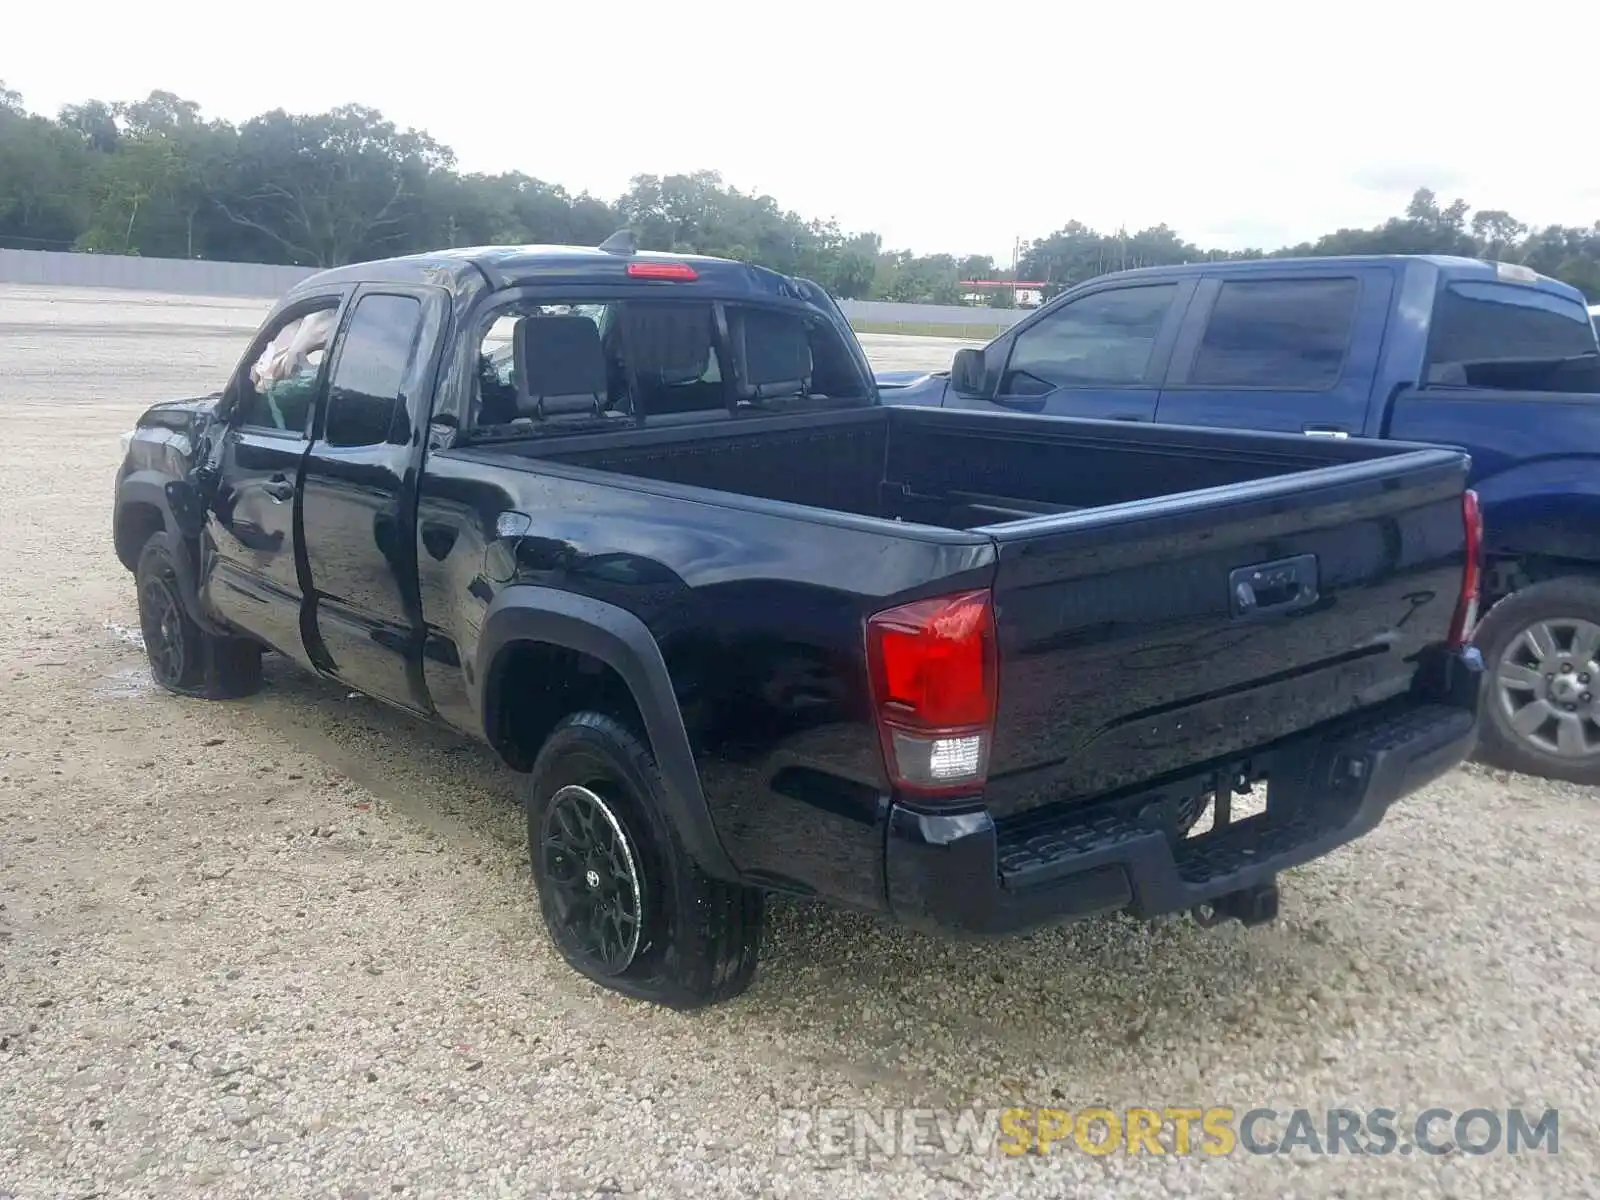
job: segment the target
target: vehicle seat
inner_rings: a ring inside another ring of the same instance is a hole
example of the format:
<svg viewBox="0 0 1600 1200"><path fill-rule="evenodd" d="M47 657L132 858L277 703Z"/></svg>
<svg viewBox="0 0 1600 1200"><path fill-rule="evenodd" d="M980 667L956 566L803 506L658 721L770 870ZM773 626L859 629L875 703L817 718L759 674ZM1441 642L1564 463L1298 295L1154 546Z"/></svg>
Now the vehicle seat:
<svg viewBox="0 0 1600 1200"><path fill-rule="evenodd" d="M729 330L739 365L736 390L739 400L750 401L771 397L805 395L811 392L813 361L805 323L799 317L753 309L729 312Z"/></svg>
<svg viewBox="0 0 1600 1200"><path fill-rule="evenodd" d="M518 394L514 383L509 384L502 379L491 355L479 352L477 379L479 399L476 425L488 427L507 424L516 419Z"/></svg>
<svg viewBox="0 0 1600 1200"><path fill-rule="evenodd" d="M554 417L599 417L606 401L608 383L605 357L595 322L584 316L538 316L519 319L513 331L513 367L519 416L543 420Z"/></svg>
<svg viewBox="0 0 1600 1200"><path fill-rule="evenodd" d="M636 369L651 382L670 385L699 381L709 367L712 348L712 332L709 309L701 305L636 303L629 312L627 332L628 347Z"/></svg>
<svg viewBox="0 0 1600 1200"><path fill-rule="evenodd" d="M628 307L625 335L628 355L642 392L642 409L647 417L726 409L727 403L713 349L713 321L709 307L702 304L636 302Z"/></svg>

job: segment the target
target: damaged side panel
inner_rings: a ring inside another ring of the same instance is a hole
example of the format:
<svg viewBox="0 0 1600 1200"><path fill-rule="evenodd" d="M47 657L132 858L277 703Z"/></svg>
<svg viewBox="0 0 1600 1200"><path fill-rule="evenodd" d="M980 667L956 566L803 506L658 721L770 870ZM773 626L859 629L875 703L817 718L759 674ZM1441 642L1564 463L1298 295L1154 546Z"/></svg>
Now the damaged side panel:
<svg viewBox="0 0 1600 1200"><path fill-rule="evenodd" d="M209 618L198 600L199 545L205 521L207 498L200 470L208 454L219 396L215 395L152 405L140 416L132 433L125 435L126 453L118 474L113 536L118 557L130 571L136 568L143 546L153 534L164 530L177 536L177 567L182 578L181 592L191 616L208 632L225 636L228 631Z"/></svg>

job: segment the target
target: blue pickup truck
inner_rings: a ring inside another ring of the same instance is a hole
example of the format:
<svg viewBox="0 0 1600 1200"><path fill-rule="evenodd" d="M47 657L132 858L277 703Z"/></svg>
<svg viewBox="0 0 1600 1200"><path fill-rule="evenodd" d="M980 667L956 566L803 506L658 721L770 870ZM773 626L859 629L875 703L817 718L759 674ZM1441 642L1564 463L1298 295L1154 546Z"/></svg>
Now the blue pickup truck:
<svg viewBox="0 0 1600 1200"><path fill-rule="evenodd" d="M1472 455L1471 485L1481 499L1487 540L1475 640L1494 675L1480 734L1479 757L1507 768L1585 783L1600 783L1600 352L1593 312L1577 290L1516 265L1436 256L1356 256L1207 263L1121 272L1082 284L1021 321L982 349L959 350L950 371L931 375L884 373L877 379L886 404L1260 430L1336 439L1373 438L1457 446Z"/></svg>

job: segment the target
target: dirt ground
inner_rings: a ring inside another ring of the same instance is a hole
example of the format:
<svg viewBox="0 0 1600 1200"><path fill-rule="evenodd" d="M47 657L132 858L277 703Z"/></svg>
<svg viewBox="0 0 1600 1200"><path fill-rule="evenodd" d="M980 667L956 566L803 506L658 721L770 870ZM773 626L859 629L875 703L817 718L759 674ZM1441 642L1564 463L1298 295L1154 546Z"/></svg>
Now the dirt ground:
<svg viewBox="0 0 1600 1200"><path fill-rule="evenodd" d="M560 965L539 923L505 774L488 752L271 662L264 693L234 705L179 701L148 686L130 579L110 552L111 491L120 435L148 402L218 387L263 307L252 302L11 288L0 296L0 1012L0 1197L657 1195L702 1197L1131 1196L1555 1197L1600 1195L1593 1113L1600 1083L1600 873L1594 850L1600 816L1593 790L1465 769L1408 800L1370 837L1286 878L1281 921L1256 931L1107 918L991 945L943 941L810 906L776 902L757 984L733 1004L685 1017L600 992ZM1560 1153L1113 1155L833 1155L785 1143L786 1109L1003 1106L1256 1108L1560 1109ZM885 366L947 366L949 341L865 338Z"/></svg>

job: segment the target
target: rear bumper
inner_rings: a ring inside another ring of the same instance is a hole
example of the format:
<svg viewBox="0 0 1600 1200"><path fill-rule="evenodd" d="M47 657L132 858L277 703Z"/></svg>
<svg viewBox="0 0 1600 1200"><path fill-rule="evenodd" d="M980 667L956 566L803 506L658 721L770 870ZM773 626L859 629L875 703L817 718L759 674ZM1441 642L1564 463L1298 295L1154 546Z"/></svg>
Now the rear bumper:
<svg viewBox="0 0 1600 1200"><path fill-rule="evenodd" d="M1476 651L1471 649L1426 663L1417 680L1421 696L1286 740L1251 757L1251 766L1270 775L1266 812L1197 838L1177 839L1147 819L1153 808L1186 788L1193 795L1201 776L1105 803L998 824L987 810L928 812L897 804L889 812L885 868L889 906L900 921L921 928L981 935L1010 933L1103 912L1126 910L1143 917L1181 911L1271 883L1278 872L1321 856L1377 827L1393 803L1460 764L1474 749L1483 667Z"/></svg>

